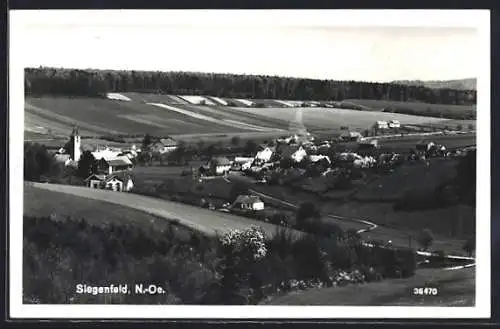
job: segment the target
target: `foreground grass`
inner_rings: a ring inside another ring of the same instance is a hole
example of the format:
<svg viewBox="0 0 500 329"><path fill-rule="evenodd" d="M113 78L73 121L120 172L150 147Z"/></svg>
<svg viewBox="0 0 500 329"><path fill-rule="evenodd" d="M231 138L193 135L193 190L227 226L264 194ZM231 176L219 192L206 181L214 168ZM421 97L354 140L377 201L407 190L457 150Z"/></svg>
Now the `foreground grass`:
<svg viewBox="0 0 500 329"><path fill-rule="evenodd" d="M68 217L78 220L84 217L91 225L104 225L111 224L124 225L129 224L141 226L149 226L160 231L170 227L170 223L168 220L149 214L145 212L99 200L80 197L76 197L72 195L40 189L25 184L24 189L24 215L29 216L47 216L57 221L64 220ZM181 227L177 227L177 230L186 230Z"/></svg>
<svg viewBox="0 0 500 329"><path fill-rule="evenodd" d="M418 270L414 277L405 279L394 279L361 285L354 285L332 289L313 289L305 291L292 293L266 302L265 304L278 305L325 305L366 306L370 305L385 306L475 306L475 268L460 270L451 271L435 270ZM413 289L418 287L432 287L438 289L438 294L434 296L417 296L413 295Z"/></svg>

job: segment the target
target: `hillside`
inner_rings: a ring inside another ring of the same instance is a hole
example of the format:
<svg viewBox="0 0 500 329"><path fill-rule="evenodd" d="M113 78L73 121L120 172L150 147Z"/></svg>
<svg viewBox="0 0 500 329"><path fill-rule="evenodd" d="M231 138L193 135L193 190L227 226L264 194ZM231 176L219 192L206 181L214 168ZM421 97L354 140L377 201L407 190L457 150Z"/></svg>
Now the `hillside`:
<svg viewBox="0 0 500 329"><path fill-rule="evenodd" d="M260 108L221 106L203 106L176 102L173 95L122 93L129 100L119 100L91 97L45 96L39 97L27 96L25 102L25 140L44 140L52 138L66 138L77 123L83 138L96 138L111 135L125 137L142 136L147 133L154 136L172 136L176 138L187 135L200 137L204 134L220 135L224 136L232 134L254 138L259 136L278 137L288 133L291 123L295 120L297 109L274 107ZM407 125L447 125L449 120L429 116L394 113L384 113L380 111L355 111L357 110L317 107L303 109L303 123L311 132L328 130L332 133L339 130L341 126L348 126L352 129L362 131L368 129L375 121L396 119ZM465 113L459 105L454 113Z"/></svg>
<svg viewBox="0 0 500 329"><path fill-rule="evenodd" d="M447 89L462 90L466 91L471 90L477 90L477 78L465 78L467 79L447 80L435 80L431 81L411 80L402 80L392 81L391 83L404 85L409 86L421 86L432 89Z"/></svg>

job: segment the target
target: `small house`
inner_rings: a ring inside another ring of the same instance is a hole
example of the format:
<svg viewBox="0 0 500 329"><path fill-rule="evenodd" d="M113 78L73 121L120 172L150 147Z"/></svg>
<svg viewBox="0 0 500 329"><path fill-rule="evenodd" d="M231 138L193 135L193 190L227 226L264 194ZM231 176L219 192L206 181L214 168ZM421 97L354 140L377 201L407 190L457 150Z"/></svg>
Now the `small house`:
<svg viewBox="0 0 500 329"><path fill-rule="evenodd" d="M124 183L122 180L115 176L110 176L103 181L103 188L108 190L117 191L123 191L123 187Z"/></svg>
<svg viewBox="0 0 500 329"><path fill-rule="evenodd" d="M209 167L212 174L217 175L221 175L227 173L231 168L232 164L230 160L228 158L224 157L213 157L209 162Z"/></svg>
<svg viewBox="0 0 500 329"><path fill-rule="evenodd" d="M163 146L162 150L164 154L165 153L171 152L177 149L178 145L178 143L174 140L171 138L162 138L164 139L160 139L160 142Z"/></svg>
<svg viewBox="0 0 500 329"><path fill-rule="evenodd" d="M291 156L291 157L294 161L298 163L302 161L307 155L307 154L306 150L302 147L299 147Z"/></svg>
<svg viewBox="0 0 500 329"><path fill-rule="evenodd" d="M132 161L131 161L128 157L124 156L123 157L119 157L111 160L106 161L108 174L110 175L115 172L123 171L132 169L133 165Z"/></svg>
<svg viewBox="0 0 500 329"><path fill-rule="evenodd" d="M85 179L86 186L90 188L97 189L101 188L102 183L106 180L106 176L104 175L92 174L92 175Z"/></svg>
<svg viewBox="0 0 500 329"><path fill-rule="evenodd" d="M388 123L389 128L393 128L392 129L396 128L400 128L401 126L400 122L397 120L390 120Z"/></svg>
<svg viewBox="0 0 500 329"><path fill-rule="evenodd" d="M382 130L389 129L389 125L387 121L376 121L373 126L374 129L377 130Z"/></svg>
<svg viewBox="0 0 500 329"><path fill-rule="evenodd" d="M264 204L262 200L258 197L256 196L245 195L241 195L237 197L237 198L234 202L231 207L237 209L259 211L264 209Z"/></svg>
<svg viewBox="0 0 500 329"><path fill-rule="evenodd" d="M260 162L264 162L265 163L270 161L272 156L274 153L274 152L271 148L267 147L266 148L260 151L256 154L255 159Z"/></svg>

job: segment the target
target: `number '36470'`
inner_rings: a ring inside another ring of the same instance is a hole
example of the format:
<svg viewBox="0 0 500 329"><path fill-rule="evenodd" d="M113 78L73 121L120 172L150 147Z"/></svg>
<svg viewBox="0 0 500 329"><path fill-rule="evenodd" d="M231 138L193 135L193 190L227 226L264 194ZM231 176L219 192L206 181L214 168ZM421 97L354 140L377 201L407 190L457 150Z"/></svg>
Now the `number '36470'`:
<svg viewBox="0 0 500 329"><path fill-rule="evenodd" d="M420 287L416 287L418 288L413 288L413 295L419 295L423 296L427 295L436 296L438 293L438 289L436 288L432 288L424 287L426 288Z"/></svg>

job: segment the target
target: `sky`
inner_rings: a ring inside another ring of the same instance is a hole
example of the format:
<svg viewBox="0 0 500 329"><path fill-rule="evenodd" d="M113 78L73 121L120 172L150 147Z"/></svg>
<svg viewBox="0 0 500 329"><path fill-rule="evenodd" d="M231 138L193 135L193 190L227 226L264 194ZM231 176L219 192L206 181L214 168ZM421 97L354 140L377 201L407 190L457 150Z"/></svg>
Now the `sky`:
<svg viewBox="0 0 500 329"><path fill-rule="evenodd" d="M446 26L442 24L444 15L409 16L406 21L404 15L383 15L372 12L370 16L359 15L349 20L335 11L324 11L314 19L314 15L295 12L288 16L271 12L229 14L228 11L194 12L157 11L151 16L142 13L116 13L113 19L109 13L52 13L36 12L11 14L11 28L16 38L28 51L23 52L23 62L26 67L50 66L54 67L170 71L185 71L273 75L321 79L371 81L414 80L441 80L477 77L480 63L480 39L477 27L465 20L456 19ZM387 26L392 17L397 26ZM441 26L431 23L440 17ZM408 22L413 22L413 26L402 26ZM355 24L357 19L364 24Z"/></svg>

